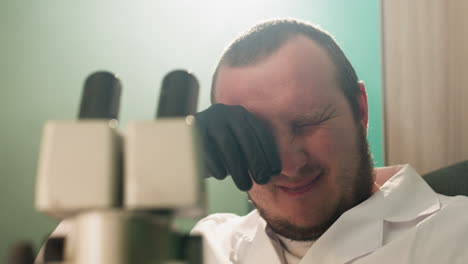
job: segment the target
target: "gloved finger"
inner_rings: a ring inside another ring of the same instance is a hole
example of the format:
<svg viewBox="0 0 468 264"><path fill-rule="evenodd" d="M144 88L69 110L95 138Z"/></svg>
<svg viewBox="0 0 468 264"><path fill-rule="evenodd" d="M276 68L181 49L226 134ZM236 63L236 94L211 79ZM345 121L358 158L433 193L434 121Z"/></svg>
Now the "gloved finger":
<svg viewBox="0 0 468 264"><path fill-rule="evenodd" d="M224 166L224 162L222 161L220 152L217 149L215 145L208 143L202 146L203 159L205 166L207 169L209 174L215 178L221 180L227 177L227 172Z"/></svg>
<svg viewBox="0 0 468 264"><path fill-rule="evenodd" d="M279 174L281 171L281 161L275 139L272 133L264 123L251 114L247 114L245 117L245 121L254 132L256 145L256 154L262 157L264 159L252 159L253 161L257 162L266 162L266 167L265 165L266 170L263 175L262 173L253 175L256 182L261 183L268 181L271 176ZM260 178L255 178L257 176Z"/></svg>
<svg viewBox="0 0 468 264"><path fill-rule="evenodd" d="M220 157L227 171L231 176L238 189L245 191L249 190L252 186L252 182L249 174L246 160L238 143L232 134L229 130L225 130L224 129L225 133L217 133L210 135L216 139L214 139L219 145L219 149L221 154Z"/></svg>
<svg viewBox="0 0 468 264"><path fill-rule="evenodd" d="M257 130L252 127L251 123L246 120L250 114L249 112L242 107L237 106L235 110L237 113L230 118L229 126L240 146L241 151L244 156L251 174L256 183L262 184L266 184L272 176L270 165L265 155L264 150L258 139L265 135L256 135ZM254 125L262 125L258 123Z"/></svg>
<svg viewBox="0 0 468 264"><path fill-rule="evenodd" d="M209 174L208 176L212 176L220 180L224 179L227 176L227 172L224 166L224 162L221 158L221 153L215 141L210 137L209 132L206 125L204 125L202 120L197 120L196 125L198 132L198 137L200 141L200 147L202 152L204 164Z"/></svg>

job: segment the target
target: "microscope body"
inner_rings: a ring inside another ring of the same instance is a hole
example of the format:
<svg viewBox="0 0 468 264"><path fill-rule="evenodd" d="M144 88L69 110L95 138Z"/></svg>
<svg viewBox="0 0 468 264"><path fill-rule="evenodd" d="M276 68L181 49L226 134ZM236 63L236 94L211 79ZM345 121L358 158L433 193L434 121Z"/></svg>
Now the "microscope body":
<svg viewBox="0 0 468 264"><path fill-rule="evenodd" d="M74 264L104 264L203 263L201 238L179 234L172 230L173 220L179 217L200 217L206 214L206 201L203 181L204 175L196 131L193 120L181 117L129 123L125 131L120 131L115 120L95 119L82 119L74 121L48 121L44 127L40 153L36 191L36 209L58 220L67 222L67 233L58 237L51 237L43 249L42 257L35 263Z"/></svg>

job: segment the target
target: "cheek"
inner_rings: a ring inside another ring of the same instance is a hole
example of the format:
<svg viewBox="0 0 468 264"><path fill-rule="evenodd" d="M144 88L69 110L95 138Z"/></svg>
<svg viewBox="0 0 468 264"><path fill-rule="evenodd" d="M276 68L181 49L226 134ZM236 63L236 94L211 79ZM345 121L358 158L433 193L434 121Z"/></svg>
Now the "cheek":
<svg viewBox="0 0 468 264"><path fill-rule="evenodd" d="M324 128L309 136L305 140L306 151L312 162L315 161L326 168L332 175L335 174L340 173L341 168L350 166L350 160L352 160L355 152L356 130L338 126L331 128Z"/></svg>
<svg viewBox="0 0 468 264"><path fill-rule="evenodd" d="M312 133L304 136L304 139L306 147L306 152L314 158L316 158L320 161L327 163L337 159L350 153L353 149L354 144L356 140L356 135L357 129L355 125L349 123L347 119L343 121L344 117L336 120L332 123L320 128Z"/></svg>
<svg viewBox="0 0 468 264"><path fill-rule="evenodd" d="M337 156L340 152L340 150L343 145L342 138L345 135L341 135L340 131L334 128L324 128L319 131L316 131L312 134L305 137L304 136L305 150L308 155L313 160L315 160L324 165L326 165L333 162L333 161Z"/></svg>

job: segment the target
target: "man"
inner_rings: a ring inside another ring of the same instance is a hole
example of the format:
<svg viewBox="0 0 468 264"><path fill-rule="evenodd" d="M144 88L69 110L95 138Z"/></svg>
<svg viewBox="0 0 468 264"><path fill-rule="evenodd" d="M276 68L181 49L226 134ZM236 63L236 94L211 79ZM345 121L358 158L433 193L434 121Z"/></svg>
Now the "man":
<svg viewBox="0 0 468 264"><path fill-rule="evenodd" d="M212 86L212 107L198 114L197 118L206 152L205 161L211 174L218 179L231 175L238 188L247 192L256 210L243 217L227 214L214 214L200 221L192 231L205 236L207 263L464 263L468 263L468 253L461 244L452 245L453 241L468 242L465 238L468 231L468 215L459 211L468 209L468 200L462 197L449 198L435 193L409 165L386 168L373 168L366 139L368 120L368 107L364 84L358 80L353 68L334 40L325 32L309 24L294 20L274 20L257 25L239 38L225 51L214 74Z"/></svg>

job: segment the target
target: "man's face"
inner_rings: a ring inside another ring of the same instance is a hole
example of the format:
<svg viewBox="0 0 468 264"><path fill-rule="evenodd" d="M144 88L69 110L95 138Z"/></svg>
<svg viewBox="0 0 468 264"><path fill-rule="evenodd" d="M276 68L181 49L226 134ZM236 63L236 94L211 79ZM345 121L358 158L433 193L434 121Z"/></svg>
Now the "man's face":
<svg viewBox="0 0 468 264"><path fill-rule="evenodd" d="M354 118L350 107L336 80L334 65L324 50L313 41L305 37L300 36L290 40L268 58L250 66L234 67L223 66L218 73L215 98L217 102L232 105L241 105L266 123L275 137L280 155L282 166L281 174L273 177L266 185L255 184L248 193L253 203L274 231L286 237L297 240L307 240L316 239L345 211L371 196L372 172L365 133L367 126L367 105L364 93L359 97L362 115L359 121Z"/></svg>

